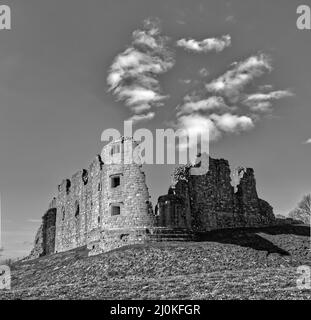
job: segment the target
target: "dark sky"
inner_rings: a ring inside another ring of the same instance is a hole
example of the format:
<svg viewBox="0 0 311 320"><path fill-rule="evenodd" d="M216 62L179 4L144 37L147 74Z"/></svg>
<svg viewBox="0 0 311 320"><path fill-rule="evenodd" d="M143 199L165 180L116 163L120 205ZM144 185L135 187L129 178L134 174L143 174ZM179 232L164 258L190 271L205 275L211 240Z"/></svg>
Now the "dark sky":
<svg viewBox="0 0 311 320"><path fill-rule="evenodd" d="M302 195L310 191L311 172L310 168L311 144L303 143L311 137L310 118L311 82L311 31L299 31L296 27L296 8L302 1L289 0L260 1L256 0L210 1L91 0L87 1L77 0L9 0L12 11L12 31L0 31L0 190L2 198L2 237L5 256L23 256L29 251L41 218L62 179L87 166L94 156L100 152L103 145L100 140L101 132L107 128L115 128L122 131L123 123L130 115L129 110L107 91L107 74L114 57L125 49L131 42L131 33L141 26L144 19L151 16L158 17L162 22L163 32L175 40L188 37L199 39L230 34L232 39L231 47L216 55L190 55L177 49L175 66L160 79L162 86L170 96L163 107L159 108L154 119L141 125L152 130L166 127L169 120L174 119L175 109L182 98L191 88L180 80L198 77L198 71L203 67L208 70L210 80L225 72L232 62L239 61L259 52L265 52L272 57L273 71L257 80L257 84L271 84L276 89L290 89L296 95L274 102L273 113L263 117L253 130L236 135L226 135L209 147L213 156L228 159L233 167L240 165L254 167L260 197L270 202L276 213L287 214L295 205ZM166 193L170 180L171 166L152 165L146 168L148 185L154 202L159 195Z"/></svg>

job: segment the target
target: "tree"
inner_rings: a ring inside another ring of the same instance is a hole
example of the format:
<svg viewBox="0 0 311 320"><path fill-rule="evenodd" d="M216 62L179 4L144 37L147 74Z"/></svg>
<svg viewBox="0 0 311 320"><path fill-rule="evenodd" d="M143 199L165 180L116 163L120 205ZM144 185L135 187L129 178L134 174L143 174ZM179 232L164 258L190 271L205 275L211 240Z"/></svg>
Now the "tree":
<svg viewBox="0 0 311 320"><path fill-rule="evenodd" d="M311 210L311 194L308 194L303 197L303 198L299 203L297 207L289 213L289 217L293 218L294 219L302 221L306 224L310 224Z"/></svg>

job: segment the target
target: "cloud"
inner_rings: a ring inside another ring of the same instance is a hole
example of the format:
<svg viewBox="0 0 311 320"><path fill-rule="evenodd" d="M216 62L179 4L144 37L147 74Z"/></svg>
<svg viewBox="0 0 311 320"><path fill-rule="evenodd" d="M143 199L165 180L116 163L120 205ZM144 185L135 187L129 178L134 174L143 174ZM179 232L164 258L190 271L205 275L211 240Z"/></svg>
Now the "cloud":
<svg viewBox="0 0 311 320"><path fill-rule="evenodd" d="M190 84L193 82L191 79L190 79L179 79L178 81L183 84L187 84L185 85Z"/></svg>
<svg viewBox="0 0 311 320"><path fill-rule="evenodd" d="M123 52L116 56L110 68L107 78L107 83L110 91L115 95L118 100L124 101L125 105L129 107L134 114L140 114L154 107L161 106L168 96L163 94L158 78L159 75L163 74L172 68L175 62L172 51L168 47L168 37L161 35L159 21L155 20L147 19L144 22L144 29L133 31L132 38L132 44ZM150 118L150 112L144 117L137 117L133 119L143 119Z"/></svg>
<svg viewBox="0 0 311 320"><path fill-rule="evenodd" d="M192 141L196 144L196 140L200 135L202 143L206 142L207 143L218 140L222 135L224 133L237 133L248 130L252 129L254 126L253 120L251 118L244 116L239 116L228 113L222 115L212 114L208 116L204 115L196 114L183 115L178 118L177 123L178 128L185 131L185 135ZM185 148L186 144L182 144L178 147ZM193 144L189 143L189 147L193 147Z"/></svg>
<svg viewBox="0 0 311 320"><path fill-rule="evenodd" d="M221 111L225 111L229 109L230 109L225 103L224 99L222 97L216 96L212 96L205 99L197 100L198 101L194 100L197 98L189 96L184 97L184 104L179 107L178 109L179 111L177 115L182 114L187 114L195 112L205 112L217 109Z"/></svg>
<svg viewBox="0 0 311 320"><path fill-rule="evenodd" d="M197 53L206 53L212 51L220 52L231 45L231 39L230 35L225 35L219 38L208 38L201 41L198 41L194 39L184 39L186 38L181 39L176 42L177 46L183 48L187 51Z"/></svg>
<svg viewBox="0 0 311 320"><path fill-rule="evenodd" d="M287 90L278 90L280 91L275 91L268 93L257 93L248 95L246 99L245 98L245 103L256 102L266 101L271 100L281 99L281 98L293 96L293 94L291 91Z"/></svg>
<svg viewBox="0 0 311 320"><path fill-rule="evenodd" d="M131 111L136 114L140 114L145 112L149 110L152 107L148 104L138 104L140 105L135 105L130 107Z"/></svg>
<svg viewBox="0 0 311 320"><path fill-rule="evenodd" d="M269 84L263 84L265 85L261 85L257 88L261 91L268 91L273 89L273 86Z"/></svg>
<svg viewBox="0 0 311 320"><path fill-rule="evenodd" d="M286 90L272 91L273 87L269 84L259 86L254 93L247 93L246 89L258 78L272 70L271 61L268 55L258 53L238 62L234 62L223 74L206 83L206 78L209 74L208 69L204 68L199 69L200 80L179 79L178 82L183 84L200 85L199 90L195 90L183 98L182 102L177 108L175 126L180 129L184 129L189 138L199 134L205 139L216 140L225 134L239 133L253 128L264 112L272 111L272 102L279 99L293 95L292 91ZM155 115L154 108L163 105L168 96L162 90L159 80L159 76L169 71L175 64L174 52L169 48L169 38L161 34L159 21L147 19L141 29L133 32L131 45L115 57L109 71L107 82L109 89L118 100L122 101L132 112L130 119L136 123L153 119ZM229 34L218 38L207 38L201 41L183 38L176 42L176 46L190 52L197 53L220 52L231 45L231 38ZM235 17L228 17L228 23Z"/></svg>
<svg viewBox="0 0 311 320"><path fill-rule="evenodd" d="M195 95L186 95L183 104L177 107L177 122L176 126L180 129L184 130L186 135L190 138L200 135L202 140L207 142L219 139L223 133L237 133L251 129L254 127L253 121L250 117L242 115L243 116L232 114L232 112L237 110L237 107L233 106L229 107L225 102L224 97L212 96L202 99Z"/></svg>
<svg viewBox="0 0 311 320"><path fill-rule="evenodd" d="M257 102L249 106L252 111L257 112L271 112L272 110L272 103L268 101L263 101L265 102Z"/></svg>
<svg viewBox="0 0 311 320"><path fill-rule="evenodd" d="M199 75L202 77L207 77L209 75L209 71L205 68L201 68L199 71Z"/></svg>
<svg viewBox="0 0 311 320"><path fill-rule="evenodd" d="M307 139L304 143L305 144L311 144L311 138Z"/></svg>
<svg viewBox="0 0 311 320"><path fill-rule="evenodd" d="M210 141L217 140L225 134L236 134L253 129L256 123L260 118L258 112L264 112L271 111L272 105L272 101L294 95L290 90L282 90L267 92L267 90L272 89L271 85L260 86L261 92L250 94L245 93L246 86L252 83L255 79L272 70L272 68L269 57L263 54L251 56L243 61L233 63L227 71L222 75L206 84L203 83L203 88L198 91L194 91L183 98L183 103L177 107L177 127L181 129L188 130L192 135L197 134L204 135L209 129L210 137ZM250 110L245 110L246 105Z"/></svg>
<svg viewBox="0 0 311 320"><path fill-rule="evenodd" d="M225 22L230 23L235 23L236 21L236 19L234 15L229 15L225 18Z"/></svg>
<svg viewBox="0 0 311 320"><path fill-rule="evenodd" d="M133 121L133 123L142 122L142 121L146 121L150 120L154 118L155 114L154 112L150 112L146 114L140 114L134 115L128 119L131 121Z"/></svg>
<svg viewBox="0 0 311 320"><path fill-rule="evenodd" d="M261 54L252 56L243 61L238 63L234 63L232 68L216 79L213 80L209 83L206 86L207 91L222 94L227 97L234 101L238 99L241 92L244 88L256 78L261 76L267 71L271 71L272 69L269 59L265 54Z"/></svg>
<svg viewBox="0 0 311 320"><path fill-rule="evenodd" d="M271 111L272 104L271 101L273 100L277 100L282 98L289 97L294 95L291 91L287 90L280 90L278 91L274 91L267 93L256 93L247 95L243 102L243 104L249 106L252 111L256 111L263 112Z"/></svg>
<svg viewBox="0 0 311 320"><path fill-rule="evenodd" d="M253 120L249 117L245 116L239 116L228 113L221 115L214 114L210 115L210 119L214 121L215 125L221 130L225 132L233 133L237 133L243 131L249 130L253 128L254 126Z"/></svg>
<svg viewBox="0 0 311 320"><path fill-rule="evenodd" d="M151 89L143 88L145 87L133 86L127 86L129 87L124 87L118 92L119 94L119 98L125 101L127 106L134 106L133 110L138 110L138 108L135 109L135 106L147 105L151 106L153 104L151 103L156 103L162 101L165 97L162 95Z"/></svg>
<svg viewBox="0 0 311 320"><path fill-rule="evenodd" d="M209 143L210 140L216 140L220 137L221 133L215 125L213 121L208 118L198 114L192 114L190 115L184 115L178 118L176 126L180 129L184 131L184 137L189 138L189 143L180 143L178 148L185 149L189 146L190 148L195 146L197 137L201 136L202 143Z"/></svg>

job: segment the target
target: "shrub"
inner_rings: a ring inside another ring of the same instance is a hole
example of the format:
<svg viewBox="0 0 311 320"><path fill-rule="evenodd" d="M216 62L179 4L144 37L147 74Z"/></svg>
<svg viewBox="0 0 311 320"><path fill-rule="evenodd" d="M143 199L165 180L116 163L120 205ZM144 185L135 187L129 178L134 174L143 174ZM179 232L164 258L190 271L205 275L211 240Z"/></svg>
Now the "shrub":
<svg viewBox="0 0 311 320"><path fill-rule="evenodd" d="M294 219L299 220L306 224L310 224L311 208L311 194L307 194L309 195L305 195L296 208L289 213L289 217Z"/></svg>

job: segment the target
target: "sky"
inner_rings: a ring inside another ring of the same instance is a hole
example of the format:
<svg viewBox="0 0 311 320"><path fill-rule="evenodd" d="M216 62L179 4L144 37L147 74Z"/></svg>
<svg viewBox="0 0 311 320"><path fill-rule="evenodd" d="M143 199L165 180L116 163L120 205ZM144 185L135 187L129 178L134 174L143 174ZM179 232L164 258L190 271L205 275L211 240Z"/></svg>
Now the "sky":
<svg viewBox="0 0 311 320"><path fill-rule="evenodd" d="M298 0L283 0L263 1L253 0L167 1L133 0L129 1L115 0L65 0L6 0L12 11L12 30L0 31L0 187L2 210L2 257L22 257L30 251L36 231L51 199L55 196L59 182L87 165L102 150L101 134L104 129L113 128L123 131L123 121L130 118L136 121L135 128L164 129L172 125L183 128L195 128L205 121L211 126L215 137L209 146L212 157L228 159L232 168L241 165L254 168L259 196L269 202L274 208L275 214L287 214L306 193L310 192L311 171L309 166L311 151L311 131L310 124L311 30L298 30L296 26ZM146 165L147 182L154 205L158 196L167 193L173 165ZM143 43L149 35L149 40L156 39L157 47ZM131 65L120 58L135 58ZM148 63L156 62L155 69L150 71ZM141 53L145 53L142 60L137 59ZM141 66L148 68L141 73Z"/></svg>

